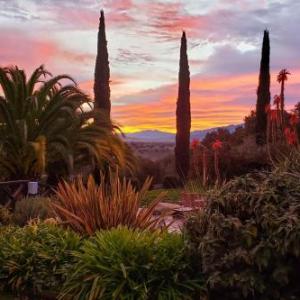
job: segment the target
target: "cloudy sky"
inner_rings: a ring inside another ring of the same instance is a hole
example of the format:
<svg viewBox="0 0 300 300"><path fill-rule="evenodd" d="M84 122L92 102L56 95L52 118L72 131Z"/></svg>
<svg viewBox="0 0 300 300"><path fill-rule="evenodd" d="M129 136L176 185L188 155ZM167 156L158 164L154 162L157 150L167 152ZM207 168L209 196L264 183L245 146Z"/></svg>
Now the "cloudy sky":
<svg viewBox="0 0 300 300"><path fill-rule="evenodd" d="M272 96L280 91L276 76L280 69L287 68L292 74L287 84L286 98L289 110L300 100L300 1L288 0L97 0L0 0L0 37L1 41L0 56L0 65L4 66L12 64L20 66L30 72L42 63L54 74L67 73L74 77L83 89L92 95L93 76L96 51L96 41L100 8L104 9L111 70L112 109L113 117L127 132L148 129L175 131L175 109L177 94L178 63L181 32L185 29L188 39L188 50L191 78L192 129L201 129L230 124L238 124L255 106L262 37L264 28L270 29Z"/></svg>

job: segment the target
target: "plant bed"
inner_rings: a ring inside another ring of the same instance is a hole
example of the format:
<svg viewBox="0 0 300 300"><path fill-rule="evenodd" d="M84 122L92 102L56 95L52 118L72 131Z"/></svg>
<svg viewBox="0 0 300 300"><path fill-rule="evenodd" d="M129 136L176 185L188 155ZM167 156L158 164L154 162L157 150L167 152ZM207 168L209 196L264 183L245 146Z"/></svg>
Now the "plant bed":
<svg viewBox="0 0 300 300"><path fill-rule="evenodd" d="M186 224L186 235L189 241L188 246L193 254L195 264L207 277L208 288L211 300L236 300L245 299L249 300L282 299L289 300L300 299L300 289L298 279L298 273L300 266L300 178L299 169L293 160L288 168L286 165L271 172L258 172L237 178L214 190L209 193L209 202L206 208L190 218Z"/></svg>

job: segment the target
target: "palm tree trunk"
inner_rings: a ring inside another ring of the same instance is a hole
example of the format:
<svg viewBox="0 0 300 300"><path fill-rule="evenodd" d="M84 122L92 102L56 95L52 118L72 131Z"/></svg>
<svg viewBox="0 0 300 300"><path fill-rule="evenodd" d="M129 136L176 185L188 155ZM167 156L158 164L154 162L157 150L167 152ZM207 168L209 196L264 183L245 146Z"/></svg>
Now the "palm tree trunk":
<svg viewBox="0 0 300 300"><path fill-rule="evenodd" d="M281 85L281 90L280 99L281 99L280 103L281 107L280 106L281 112L281 119L282 129L284 126L284 80L282 80Z"/></svg>

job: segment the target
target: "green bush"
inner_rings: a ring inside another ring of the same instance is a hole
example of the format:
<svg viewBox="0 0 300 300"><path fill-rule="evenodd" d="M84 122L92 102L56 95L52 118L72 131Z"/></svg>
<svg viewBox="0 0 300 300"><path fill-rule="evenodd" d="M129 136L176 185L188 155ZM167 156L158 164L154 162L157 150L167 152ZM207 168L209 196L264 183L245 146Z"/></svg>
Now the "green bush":
<svg viewBox="0 0 300 300"><path fill-rule="evenodd" d="M55 225L36 223L21 228L12 226L6 227L2 227L0 231L0 275L1 285L8 287L14 292L22 294L29 292L35 294L45 290L58 291L65 279L65 275L68 269L73 265L74 261L71 251L80 249L80 238L74 233L63 229Z"/></svg>
<svg viewBox="0 0 300 300"><path fill-rule="evenodd" d="M300 299L300 289L298 275L300 268L300 175L298 171L285 169L277 169L269 173L257 173L238 178L229 182L222 187L209 193L209 203L206 210L190 218L186 225L186 230L189 241L188 245L199 268L208 278L208 286L210 293L210 299L283 299L287 300Z"/></svg>
<svg viewBox="0 0 300 300"><path fill-rule="evenodd" d="M29 197L21 200L16 203L13 219L16 224L20 226L23 226L27 224L29 220L36 219L44 220L48 218L53 217L53 214L50 205L51 199L46 197Z"/></svg>
<svg viewBox="0 0 300 300"><path fill-rule="evenodd" d="M190 299L194 291L199 285L196 281L191 278L192 273L188 275L189 267L189 263L185 256L184 247L184 242L182 236L163 232L154 232L135 230L135 231L120 227L112 230L98 232L95 237L85 241L82 248L82 252L78 252L76 256L78 261L73 271L71 270L70 275L64 287L61 299L148 299Z"/></svg>
<svg viewBox="0 0 300 300"><path fill-rule="evenodd" d="M5 207L1 205L0 206L0 226L2 225L6 225L10 224L12 219L12 215L10 211Z"/></svg>

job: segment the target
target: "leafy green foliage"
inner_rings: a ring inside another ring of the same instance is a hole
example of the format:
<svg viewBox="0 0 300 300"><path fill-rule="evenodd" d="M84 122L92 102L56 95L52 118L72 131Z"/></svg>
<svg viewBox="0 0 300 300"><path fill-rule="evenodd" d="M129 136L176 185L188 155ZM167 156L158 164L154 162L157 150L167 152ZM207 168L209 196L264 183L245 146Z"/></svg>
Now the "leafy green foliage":
<svg viewBox="0 0 300 300"><path fill-rule="evenodd" d="M199 285L186 274L189 268L187 260L184 251L184 243L183 239L180 235L170 234L166 232L154 232L135 230L131 230L124 227L120 227L109 231L101 231L96 233L95 237L85 241L81 251L76 254L78 261L74 269L71 271L62 293L60 299L151 299L191 299L194 289Z"/></svg>
<svg viewBox="0 0 300 300"><path fill-rule="evenodd" d="M10 223L12 219L12 215L10 211L5 207L1 205L0 206L0 226L2 225L6 225L10 224Z"/></svg>
<svg viewBox="0 0 300 300"><path fill-rule="evenodd" d="M103 115L102 122L96 125L90 121L94 116L94 111L87 111L92 102L77 86L73 79L66 75L53 76L40 65L28 79L25 72L16 67L0 68L0 85L4 95L0 97L0 168L4 177L16 179L38 178L46 173L52 177L56 174L65 175L75 172L83 166L89 165L100 168L108 163L124 167L132 162L128 158L128 148L114 131L115 127L108 118ZM97 116L101 117L101 111L97 111Z"/></svg>
<svg viewBox="0 0 300 300"><path fill-rule="evenodd" d="M53 217L53 213L51 208L50 205L51 199L46 197L28 197L16 202L13 218L14 221L17 225L22 226L26 225L30 220L34 219L45 220L45 219Z"/></svg>
<svg viewBox="0 0 300 300"><path fill-rule="evenodd" d="M264 299L300 299L300 290L298 282L298 271L300 267L300 177L299 168L295 167L296 159L270 172L255 173L230 181L219 189L210 192L208 196L210 200L207 209L192 217L185 226L189 240L189 246L199 267L208 277L208 284L211 294L211 299Z"/></svg>
<svg viewBox="0 0 300 300"><path fill-rule="evenodd" d="M74 263L74 259L71 253L73 250L77 250L80 246L80 238L74 233L63 229L54 225L40 223L36 223L23 227L0 227L0 283L8 287L14 292L21 293L31 291L35 294L45 290L58 291L62 283L65 279L66 270Z"/></svg>

